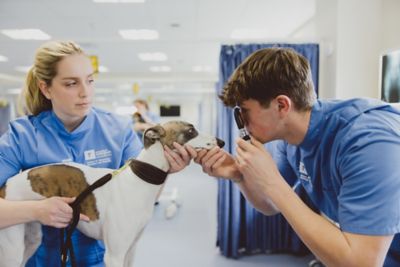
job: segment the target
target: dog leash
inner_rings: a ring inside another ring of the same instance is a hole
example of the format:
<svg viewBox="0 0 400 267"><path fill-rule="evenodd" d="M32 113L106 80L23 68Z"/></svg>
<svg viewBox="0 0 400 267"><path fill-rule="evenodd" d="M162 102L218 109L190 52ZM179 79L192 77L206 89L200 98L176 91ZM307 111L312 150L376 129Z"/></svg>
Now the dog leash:
<svg viewBox="0 0 400 267"><path fill-rule="evenodd" d="M72 267L77 267L76 262L75 255L73 250L72 239L71 239L73 231L75 230L79 220L81 208L80 204L85 198L97 188L102 186L111 180L113 173L109 173L104 176L91 185L86 188L82 193L80 193L73 203L70 204L73 210L73 217L71 222L66 228L62 228L60 233L61 237L61 266L66 267L68 259L68 251L69 253Z"/></svg>
<svg viewBox="0 0 400 267"><path fill-rule="evenodd" d="M129 166L131 169L138 177L146 182L156 185L160 185L165 182L167 177L168 173L150 164L140 161L133 159L131 159L119 169L115 170L111 173L105 175L94 183L86 188L82 193L80 193L73 203L70 204L73 210L73 217L71 222L66 228L62 228L60 233L61 237L61 244L60 248L61 252L61 266L66 267L68 259L68 251L69 253L72 267L77 267L76 262L75 255L73 250L72 239L71 239L73 231L75 230L78 224L81 210L80 204L85 198L97 188L102 186L111 180L115 176L119 174L123 171Z"/></svg>

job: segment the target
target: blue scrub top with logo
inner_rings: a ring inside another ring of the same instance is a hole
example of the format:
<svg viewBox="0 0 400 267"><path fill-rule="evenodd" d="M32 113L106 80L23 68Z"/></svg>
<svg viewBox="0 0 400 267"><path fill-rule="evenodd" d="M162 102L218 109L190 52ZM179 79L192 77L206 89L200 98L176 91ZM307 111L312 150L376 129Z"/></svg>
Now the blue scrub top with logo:
<svg viewBox="0 0 400 267"><path fill-rule="evenodd" d="M370 99L354 99L345 101L317 101L312 110L309 127L304 140L299 146L290 145L282 141L275 141L267 146L271 151L282 173L295 173L296 176L286 177L289 184L294 185L297 181L304 187L316 207L328 217L339 224L341 229L346 232L368 235L392 235L400 232L400 111L381 101ZM385 266L392 266L395 261L400 267L399 236L396 235L386 259Z"/></svg>
<svg viewBox="0 0 400 267"><path fill-rule="evenodd" d="M19 118L11 122L9 129L0 139L0 185L4 184L8 178L23 170L45 164L63 162L75 162L95 167L116 169L123 165L129 158L136 157L142 148L142 144L132 129L132 125L129 118L125 119L105 111L93 108L81 124L73 132L68 132L53 111L45 111L36 116L27 116ZM26 266L59 266L60 260L59 241L59 230L51 227L43 227L43 237L42 244ZM86 237L77 230L72 237L78 265L92 267L103 266L104 245L99 241Z"/></svg>

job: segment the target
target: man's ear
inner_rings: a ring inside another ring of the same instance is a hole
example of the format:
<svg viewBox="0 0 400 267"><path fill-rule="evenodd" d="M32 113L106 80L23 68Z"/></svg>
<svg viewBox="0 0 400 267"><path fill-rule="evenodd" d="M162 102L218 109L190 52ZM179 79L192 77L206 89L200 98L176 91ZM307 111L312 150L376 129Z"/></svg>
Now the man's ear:
<svg viewBox="0 0 400 267"><path fill-rule="evenodd" d="M50 100L51 98L51 96L49 88L46 82L42 80L39 80L38 85L39 88L41 92L46 98Z"/></svg>
<svg viewBox="0 0 400 267"><path fill-rule="evenodd" d="M165 136L165 129L161 126L159 125L157 125L146 129L143 135L143 140L144 146L146 149L156 142L157 141L158 141L163 137Z"/></svg>
<svg viewBox="0 0 400 267"><path fill-rule="evenodd" d="M281 115L286 115L292 108L293 103L289 97L285 95L278 95L275 99L277 104L279 113L283 114Z"/></svg>

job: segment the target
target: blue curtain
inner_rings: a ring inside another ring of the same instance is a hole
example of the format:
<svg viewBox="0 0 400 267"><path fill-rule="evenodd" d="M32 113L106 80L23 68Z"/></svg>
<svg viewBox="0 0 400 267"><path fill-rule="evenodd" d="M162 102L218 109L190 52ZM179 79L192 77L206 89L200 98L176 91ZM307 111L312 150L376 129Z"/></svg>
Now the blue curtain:
<svg viewBox="0 0 400 267"><path fill-rule="evenodd" d="M220 248L221 253L227 257L237 258L242 255L246 255L260 253L285 252L299 254L307 254L308 250L291 228L282 215L278 215L267 217L256 211L242 196L238 187L229 181L221 179L218 182L218 219L217 244ZM311 66L313 80L316 92L318 93L318 78L319 48L318 44L249 44L247 45L226 45L222 46L220 54L220 60L219 81L217 84L217 94L220 94L223 86L238 65L248 56L255 51L259 49L271 47L289 47L306 57L309 61ZM232 154L234 154L235 145L234 140L238 135L236 126L234 124L231 108L224 107L220 100L218 101L217 108L217 135L226 142L226 150ZM306 196L301 186L296 188L296 192L307 202ZM265 145L266 147L273 155L273 143Z"/></svg>

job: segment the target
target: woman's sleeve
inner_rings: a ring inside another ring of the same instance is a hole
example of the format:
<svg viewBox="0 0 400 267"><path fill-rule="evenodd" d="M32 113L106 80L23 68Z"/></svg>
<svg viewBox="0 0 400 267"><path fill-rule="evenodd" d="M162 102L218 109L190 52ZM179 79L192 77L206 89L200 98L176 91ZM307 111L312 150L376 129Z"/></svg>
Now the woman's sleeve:
<svg viewBox="0 0 400 267"><path fill-rule="evenodd" d="M14 127L10 124L9 130L0 137L0 187L7 181L7 179L16 174L21 170L21 152L20 147L19 137L18 133Z"/></svg>

